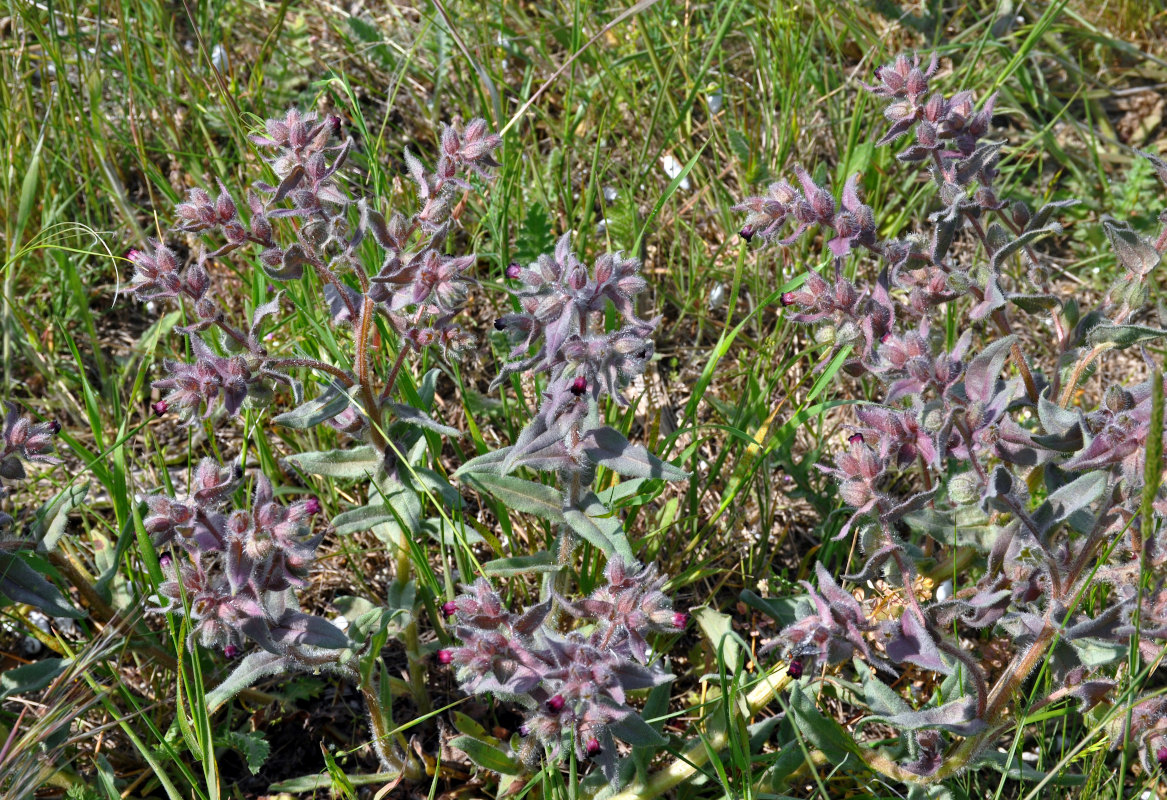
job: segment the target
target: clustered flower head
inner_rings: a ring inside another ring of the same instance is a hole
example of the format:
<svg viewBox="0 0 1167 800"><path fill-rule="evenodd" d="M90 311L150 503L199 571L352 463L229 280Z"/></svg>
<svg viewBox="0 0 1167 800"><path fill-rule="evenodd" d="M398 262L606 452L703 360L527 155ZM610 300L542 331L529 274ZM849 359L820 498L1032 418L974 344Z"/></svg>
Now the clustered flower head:
<svg viewBox="0 0 1167 800"><path fill-rule="evenodd" d="M247 194L246 219L228 190L220 183L217 198L196 187L176 210L176 230L208 239L217 233L221 244L210 253L200 245L195 262L186 267L172 249L153 241L148 252L131 251L129 259L136 269L131 287L138 299L178 298L194 317L193 323L179 330L189 336L194 362L164 361L166 376L153 385L166 394L155 412L177 411L187 423L207 418L221 405L229 415L238 414L247 401L262 405L271 401L274 382L291 387L296 404L303 401L300 385L287 371L294 367L314 368L347 389L360 384L366 398L380 398L377 408L364 408L364 417L378 420L389 404L390 387L374 392L365 364L372 355L355 353L353 368L270 354L261 342L265 318L278 313L280 296L256 309L247 330L232 325L214 292L213 263L239 248L254 247L266 276L277 283L299 280L309 271L319 279L332 321L359 334L358 348L371 349L372 318L380 315L399 336L398 348L420 350L434 346L450 357L459 358L473 349L473 339L454 323L471 287L474 255L447 255L446 240L464 205L464 195L473 190L468 175L489 179L502 138L489 132L484 120L473 120L461 130L446 126L441 137L441 154L433 174L408 149L404 158L422 205L411 217L395 211L387 219L371 200L351 197L343 183L343 168L354 144L350 137L336 144L342 129L340 118L290 110L283 117L268 120L264 133L251 136L253 142L268 152L265 160L279 181L274 185L256 180ZM367 269L362 243L371 238L382 255L375 269ZM342 423L349 433L369 438L371 427L350 421ZM219 336L204 338L214 328Z"/></svg>
<svg viewBox="0 0 1167 800"><path fill-rule="evenodd" d="M862 568L844 578L865 587L881 580L889 589L890 604L859 601L820 563L801 612L769 645L785 653L791 678L857 657L888 675L910 666L945 676L961 673L963 687L924 708L873 709L879 720L902 730L901 769L926 779L944 765L952 734L976 738L959 752L966 761L993 743L1003 706L1042 657L1048 658L1055 691L1036 707L1072 696L1088 708L1103 702L1115 687L1098 652L1112 652L1125 663L1128 641L1136 635L1143 658L1154 660L1167 639L1167 600L1163 591L1138 592L1147 569L1159 584L1167 580L1167 494L1160 488L1150 504L1155 527L1145 531L1144 486L1148 443L1164 423L1155 413L1153 379L1132 386L1110 385L1094 409L1075 407L1076 390L1100 353L1167 338L1167 332L1130 323L1145 299L1149 277L1167 246L1167 233L1152 241L1122 222L1103 221L1123 274L1097 310L1087 315L1057 296L1046 281L1037 240L1063 230L1051 217L1074 201L1050 201L1037 210L999 198L993 185L1002 142L987 142L994 98L977 110L968 91L947 97L929 88L939 63L902 56L876 72L877 83L864 88L889 102L885 115L891 124L880 145L916 134L899 158L904 163L927 162L941 208L930 215L931 234L881 241L873 219L857 203L858 177L850 179L841 204L859 222L840 225L835 200L798 168L800 191L783 181L737 207L748 213L742 237L791 244L817 225L835 232L824 248L833 263L833 282L811 270L800 287L781 297L791 321L813 325L816 342L831 345L825 362L846 347L845 373L880 380L883 402L859 405L844 448L820 468L838 482L839 497L850 508L837 538L855 535ZM981 557L964 588L929 599L918 586L925 553L949 547L973 548ZM1162 703L1147 701L1136 707L1133 729L1147 767L1167 743ZM962 644L966 630L997 629L1013 643L1012 662L993 671ZM1033 325L1036 315L1047 315L1052 338L1047 368L1024 352L1016 325ZM844 278L843 260L853 254L875 257L876 278L868 283ZM1149 157L1166 184L1167 164ZM952 243L962 239L972 244L955 257ZM788 221L794 232L779 239Z"/></svg>
<svg viewBox="0 0 1167 800"><path fill-rule="evenodd" d="M36 423L22 413L15 404L5 402L6 410L0 456L0 478L10 480L20 480L28 477L23 464L50 465L61 463L61 459L55 455L54 438L61 430L60 423L55 421Z"/></svg>
<svg viewBox="0 0 1167 800"><path fill-rule="evenodd" d="M522 464L537 469L562 469L583 474L593 466L587 455L588 435L598 428L593 411L604 398L626 406L622 389L646 368L655 351L650 336L660 319L643 320L636 314L634 297L646 289L639 260L612 253L599 256L590 272L571 249L570 234L565 234L558 242L553 256L543 255L529 269L511 264L506 275L523 286L515 294L521 310L498 319L495 328L506 331L516 340L509 359L491 385L495 388L516 372L529 372L548 375L539 411L508 454L508 471ZM619 313L619 327L611 331L604 330L604 310L610 305Z"/></svg>
<svg viewBox="0 0 1167 800"><path fill-rule="evenodd" d="M349 645L344 633L327 621L299 610L293 589L303 587L322 535L311 531L310 518L321 510L319 500L311 498L285 506L275 501L271 482L263 474L257 476L251 509L225 510L232 496L241 485L244 474L238 468L224 467L209 458L202 460L193 475L189 493L179 498L156 494L145 499L150 512L144 524L156 548L177 545L175 556L162 559L168 578L158 589L164 604L157 611L189 614L195 638L204 646L237 655L249 639L271 653L295 657L316 648L337 649Z"/></svg>
<svg viewBox="0 0 1167 800"><path fill-rule="evenodd" d="M564 632L549 620L550 600L519 614L507 610L501 598L486 580L480 579L452 602L454 633L462 645L439 652L439 662L452 664L465 692L506 697L528 709L519 733L524 737L518 752L525 762L534 763L546 753L553 759L566 749L573 749L579 760L596 759L609 779L615 774L616 738L621 738L621 722L637 712L628 704L627 692L651 688L674 679L652 660L646 637L652 633L675 634L684 629L688 616L675 610L661 589L665 581L654 568L628 565L618 558L609 561L604 572L608 582L580 601L557 599L577 625Z"/></svg>

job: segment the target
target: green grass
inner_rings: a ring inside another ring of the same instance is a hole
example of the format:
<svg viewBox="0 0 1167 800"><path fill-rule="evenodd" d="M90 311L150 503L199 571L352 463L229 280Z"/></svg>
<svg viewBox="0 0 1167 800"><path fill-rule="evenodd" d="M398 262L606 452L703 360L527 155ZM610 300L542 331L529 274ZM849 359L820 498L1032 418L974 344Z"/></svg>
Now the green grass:
<svg viewBox="0 0 1167 800"><path fill-rule="evenodd" d="M934 47L952 66L942 85L997 92L1012 148L1003 183L1018 190L1084 198L1064 243L1067 266L1091 287L1102 286L1113 259L1096 257L1103 242L1081 224L1116 206L1148 227L1163 204L1152 175L1131 171L1132 150L1115 139L1113 92L1165 80L1162 3L1017 3L1022 21L998 27L994 3L788 2L523 3L387 6L352 20L327 4L129 0L35 4L8 0L0 43L0 120L4 140L3 297L0 319L7 397L62 425L68 468L46 474L28 490L48 497L71 481L92 487L62 543L62 558L89 579L106 578L102 611L92 605L80 641L46 640L59 655L82 652L89 720L62 738L51 714L18 741L28 768L43 741L60 769L49 782L102 797L238 797L247 771L224 742L309 720L304 694L338 709L335 724L314 719L310 744L272 758L329 769L359 785L372 768L365 725L327 677L272 684L216 715L207 714L205 693L225 675L222 659L174 648L179 632L139 613L161 576L135 501L212 451L241 452L289 488L300 480L280 463L287 453L331 447L329 436L275 428L266 413L189 435L153 420L148 408L154 364L182 352L176 316L149 312L123 292L132 270L123 254L166 232L186 188L223 182L235 191L263 173L246 133L291 104L337 111L361 148L356 161L365 190L396 203L409 198L400 180L402 147L431 156L442 120L483 116L507 132L499 175L458 236L481 256L471 326L482 331L509 306L500 271L514 257L529 258L572 229L582 256L619 248L644 258L653 308L663 314L656 371L635 410L611 421L692 472L695 479L648 504L623 500L634 547L669 574L682 604L730 613L741 643L717 645L708 626L677 643L673 697L658 715L675 736L672 757L701 752L700 738L722 744L721 757L698 759L677 797L900 796L900 788L815 756L823 744L800 739L806 757L789 786L768 780L777 754L764 722L784 708L768 702L745 724L734 711L763 677L751 651L775 626L737 603L741 590L782 598L812 573L815 559L843 572L851 545L829 540L843 520L831 488L813 466L829 453L850 403L875 390L813 368L824 352L781 316L777 297L815 263L814 250L750 249L737 240L735 202L801 163L836 182L862 170L866 197L888 237L912 227L932 200L923 182L870 143L883 123L855 82L903 49ZM1013 750L1037 750L1036 768L1086 776L1072 788L984 769L949 780L949 797L1130 796L1154 787L1154 778L1115 777L1100 718L1081 721L1070 707L1057 707L1017 734ZM550 529L495 504L483 518L451 520L485 544L420 545L412 554L424 586L439 603L486 558L544 549ZM517 434L528 412L513 392L485 392L502 353L483 348L483 359L447 376L467 414L468 436L453 444L435 441L430 466L443 471ZM366 535L331 540L323 562L327 578L311 600L324 609L335 595L353 594L384 602L386 581L372 576L392 559L387 544ZM292 287L293 312L277 335L341 360L344 349L306 293ZM269 297L253 261L221 261L218 274L243 313ZM312 484L331 517L362 502L361 487ZM578 783L545 769L519 792L575 799ZM466 783L464 768L446 764L422 790L432 796ZM850 688L840 684L819 698L844 715ZM9 700L0 713L0 742L18 720L19 706ZM687 168L687 188L660 167L666 155ZM223 74L211 68L216 46L228 54ZM438 754L433 728L419 739L428 754ZM10 605L0 615L19 624L26 612ZM390 670L387 693L409 693ZM174 729L176 690L184 713ZM514 582L516 601L532 587ZM1154 149L1154 132L1137 146Z"/></svg>

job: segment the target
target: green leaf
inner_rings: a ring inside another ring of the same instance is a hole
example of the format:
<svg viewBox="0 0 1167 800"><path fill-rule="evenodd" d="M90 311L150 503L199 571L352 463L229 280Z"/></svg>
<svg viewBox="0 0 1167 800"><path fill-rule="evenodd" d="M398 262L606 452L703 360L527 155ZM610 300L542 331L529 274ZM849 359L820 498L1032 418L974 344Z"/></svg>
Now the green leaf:
<svg viewBox="0 0 1167 800"><path fill-rule="evenodd" d="M538 256L553 251L556 241L552 221L547 211L542 205L532 204L527 207L525 217L516 239L514 258L519 264L528 264L537 260Z"/></svg>
<svg viewBox="0 0 1167 800"><path fill-rule="evenodd" d="M24 694L37 691L46 687L69 667L71 661L59 658L47 658L0 672L0 701L10 696Z"/></svg>
<svg viewBox="0 0 1167 800"><path fill-rule="evenodd" d="M857 746L852 738L838 723L819 712L812 697L805 692L797 683L790 684L789 709L795 725L808 742L823 752L832 762L840 763L851 753L857 753Z"/></svg>
<svg viewBox="0 0 1167 800"><path fill-rule="evenodd" d="M685 480L689 477L688 473L658 458L642 446L631 444L624 435L612 427L604 426L585 435L581 441L581 446L589 459L622 475L635 478L654 478L675 481Z"/></svg>
<svg viewBox="0 0 1167 800"><path fill-rule="evenodd" d="M488 473L474 473L469 476L469 481L498 499L510 510L531 514L556 522L563 522L563 497L557 489L537 482L508 475L496 475Z"/></svg>
<svg viewBox="0 0 1167 800"><path fill-rule="evenodd" d="M84 617L85 613L72 607L58 589L22 558L22 554L0 551L0 596L6 597L15 602L36 606L51 615L79 619Z"/></svg>
<svg viewBox="0 0 1167 800"><path fill-rule="evenodd" d="M1109 344L1118 349L1122 349L1137 344L1153 341L1167 336L1167 330L1163 330L1139 325L1116 325L1110 322L1104 321L1093 327L1086 336L1087 345L1094 346Z"/></svg>
<svg viewBox="0 0 1167 800"><path fill-rule="evenodd" d="M638 714L633 712L609 726L613 735L622 740L634 746L641 747L662 747L668 744L668 740L653 728Z"/></svg>
<svg viewBox="0 0 1167 800"><path fill-rule="evenodd" d="M292 668L282 656L262 650L247 655L238 663L233 671L214 689L206 694L205 701L206 712L209 716L240 692L266 677L288 671Z"/></svg>
<svg viewBox="0 0 1167 800"><path fill-rule="evenodd" d="M38 552L45 553L54 549L66 527L69 513L81 505L87 494L89 487L87 483L67 487L39 508L28 532L38 544L37 548Z"/></svg>
<svg viewBox="0 0 1167 800"><path fill-rule="evenodd" d="M459 438L462 433L455 428L439 423L427 414L407 404L391 402L386 404L400 422L433 431L439 434L453 438Z"/></svg>
<svg viewBox="0 0 1167 800"><path fill-rule="evenodd" d="M309 474L327 477L356 479L373 477L381 467L382 460L373 447L365 445L346 450L314 451L294 454L287 456L287 461L299 469Z"/></svg>
<svg viewBox="0 0 1167 800"><path fill-rule="evenodd" d="M330 776L326 774L319 774L299 777L272 784L269 788L270 792L304 793L311 792L316 792L332 788L332 782ZM378 784L384 785L396 780L400 777L399 773L377 773L373 774L348 776L349 782L354 786L370 786Z"/></svg>
<svg viewBox="0 0 1167 800"><path fill-rule="evenodd" d="M492 577L508 577L530 573L543 573L556 572L562 568L555 562L554 555L547 551L541 551L532 555L508 557L492 560L483 564L482 568L485 575Z"/></svg>
<svg viewBox="0 0 1167 800"><path fill-rule="evenodd" d="M254 731L243 732L239 731L227 731L216 737L216 744L221 744L230 748L242 755L251 774L256 776L270 755L271 747L262 732Z"/></svg>
<svg viewBox="0 0 1167 800"><path fill-rule="evenodd" d="M453 738L449 744L454 747L465 752L472 762L485 769L505 775L520 775L523 769L514 758L500 749L472 736L463 734Z"/></svg>
<svg viewBox="0 0 1167 800"><path fill-rule="evenodd" d="M702 633L710 643L715 653L720 652L725 662L727 673L736 674L741 664L741 647L732 627L732 617L707 606L702 606L689 610Z"/></svg>
<svg viewBox="0 0 1167 800"><path fill-rule="evenodd" d="M279 414L273 418L273 422L287 428L302 430L314 427L331 419L346 410L351 403L349 396L335 388L330 388L320 396L304 403L292 410Z"/></svg>

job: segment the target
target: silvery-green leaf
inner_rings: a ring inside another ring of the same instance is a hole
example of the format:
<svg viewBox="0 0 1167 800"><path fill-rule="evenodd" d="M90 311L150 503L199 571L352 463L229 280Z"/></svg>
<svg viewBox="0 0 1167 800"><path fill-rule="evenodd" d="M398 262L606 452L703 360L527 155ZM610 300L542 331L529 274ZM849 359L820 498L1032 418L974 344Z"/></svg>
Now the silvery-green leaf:
<svg viewBox="0 0 1167 800"><path fill-rule="evenodd" d="M673 481L685 480L689 477L688 473L658 458L642 446L631 444L625 436L613 428L606 426L588 432L581 441L581 446L588 458L598 465L604 466L622 475L637 478L656 478Z"/></svg>
<svg viewBox="0 0 1167 800"><path fill-rule="evenodd" d="M212 714L237 694L265 677L295 670L284 657L267 651L256 651L242 658L230 675L213 690L206 694L206 708L208 714Z"/></svg>
<svg viewBox="0 0 1167 800"><path fill-rule="evenodd" d="M556 563L553 555L547 551L541 551L532 555L501 558L486 562L482 566L484 574L491 577L509 577L531 573L546 573L559 571L561 567Z"/></svg>
<svg viewBox="0 0 1167 800"><path fill-rule="evenodd" d="M450 745L465 753L478 766L496 773L508 775L518 775L522 773L523 769L514 758L500 749L481 740L467 735L460 735L455 737L450 741Z"/></svg>
<svg viewBox="0 0 1167 800"><path fill-rule="evenodd" d="M39 572L31 566L17 553L0 551L0 595L13 601L32 605L43 610L51 616L78 619L85 617L85 613L72 607L58 589Z"/></svg>
<svg viewBox="0 0 1167 800"><path fill-rule="evenodd" d="M1122 349L1136 344L1140 344L1156 340L1167 336L1167 330L1138 325L1118 325L1108 322L1102 322L1092 328L1086 336L1087 345L1094 346L1109 344L1118 349Z"/></svg>
<svg viewBox="0 0 1167 800"><path fill-rule="evenodd" d="M37 691L46 687L70 665L71 661L59 658L47 658L0 672L0 701L10 696L25 694Z"/></svg>
<svg viewBox="0 0 1167 800"><path fill-rule="evenodd" d="M1145 276L1160 263L1160 255L1150 240L1134 231L1128 224L1106 216L1102 222L1104 230L1115 252L1119 265L1137 275Z"/></svg>
<svg viewBox="0 0 1167 800"><path fill-rule="evenodd" d="M464 463L453 473L453 477L461 477L476 473L487 473L495 475L505 474L504 465L512 448L506 447L496 450L489 451Z"/></svg>
<svg viewBox="0 0 1167 800"><path fill-rule="evenodd" d="M408 405L389 401L386 405L392 410L398 421L436 432L442 435L457 438L461 436L461 432L456 429L438 422L425 413Z"/></svg>
<svg viewBox="0 0 1167 800"><path fill-rule="evenodd" d="M356 479L369 478L376 474L381 465L381 458L374 448L366 445L343 450L339 449L327 451L314 451L289 455L287 459L291 464L309 474L327 477Z"/></svg>
<svg viewBox="0 0 1167 800"><path fill-rule="evenodd" d="M509 475L495 475L488 473L472 473L468 478L469 482L479 487L497 498L509 509L538 516L556 522L563 522L563 497L557 489L543 484Z"/></svg>
<svg viewBox="0 0 1167 800"><path fill-rule="evenodd" d="M636 713L632 712L610 725L610 730L614 736L634 746L641 747L662 747L668 744L668 740L655 730Z"/></svg>
<svg viewBox="0 0 1167 800"><path fill-rule="evenodd" d="M346 410L351 403L349 396L335 387L331 387L318 397L306 402L294 409L280 414L273 418L273 422L285 427L300 430L309 429L325 422Z"/></svg>
<svg viewBox="0 0 1167 800"><path fill-rule="evenodd" d="M42 505L38 510L28 532L32 539L36 541L38 552L44 553L53 550L66 528L69 513L84 501L89 487L88 483L81 483L64 488L56 497Z"/></svg>

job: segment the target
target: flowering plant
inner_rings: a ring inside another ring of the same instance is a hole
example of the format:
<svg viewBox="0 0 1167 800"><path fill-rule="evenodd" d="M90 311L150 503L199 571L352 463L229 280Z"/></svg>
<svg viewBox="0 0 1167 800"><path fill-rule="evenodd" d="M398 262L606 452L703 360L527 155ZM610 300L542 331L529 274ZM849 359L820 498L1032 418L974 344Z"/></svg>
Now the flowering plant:
<svg viewBox="0 0 1167 800"><path fill-rule="evenodd" d="M1051 687L1029 710L1075 698L1084 710L1118 703L1116 664L1157 658L1167 637L1160 585L1167 560L1166 500L1162 491L1163 381L1161 367L1140 345L1167 337L1167 331L1139 323L1153 271L1167 246L1167 213L1157 239L1149 238L1109 217L1103 223L1121 273L1095 311L1059 294L1037 242L1063 230L1053 217L1074 201L1050 201L1036 210L1000 196L996 178L1005 142L989 140L995 95L978 109L970 92L947 96L931 88L939 63L900 56L864 88L885 101L890 128L876 144L910 140L896 159L926 165L938 199L929 234L883 239L873 213L860 199L861 175L848 178L840 201L797 168L798 187L782 180L738 207L749 213L740 234L747 240L790 244L819 228L830 238L828 277L809 271L802 286L781 298L792 321L816 326L816 339L843 358L846 374L878 380L884 401L858 406L845 448L823 469L839 482L840 497L853 510L836 538L855 537L864 563L842 579L864 587L882 580L892 594L880 600L847 591L821 562L800 613L772 643L788 657L788 676L807 682L853 658L862 666L858 701L870 710L866 723L883 722L901 733L896 743L875 747L849 746L838 754L903 781L932 783L965 768L995 761L994 744L1018 722L1011 705L1034 669L1045 664ZM1107 386L1094 408L1074 404L1091 366L1105 354L1138 347L1150 377L1136 384ZM1160 702L1146 701L1111 725L1114 745L1137 742L1145 769L1166 750ZM879 676L934 675L933 695L916 707ZM873 281L857 284L844 275L851 257L879 264ZM957 562L967 565L967 582L931 593ZM1045 348L1022 333L1042 316L1053 334ZM994 653L1007 649L1004 667L993 666L986 652L993 631ZM1167 164L1147 156L1166 182Z"/></svg>

